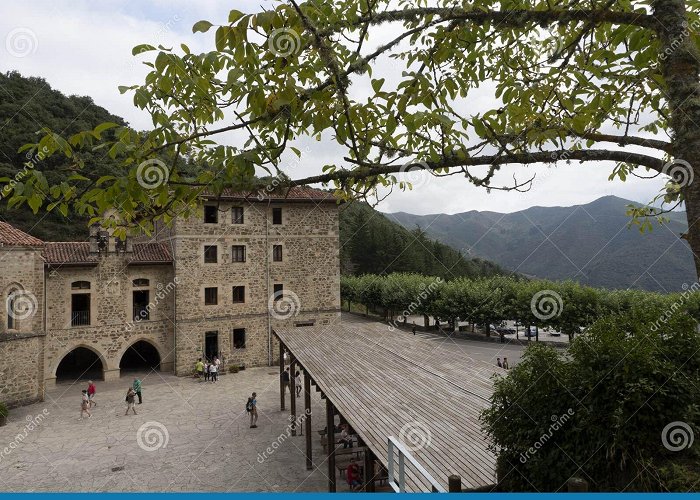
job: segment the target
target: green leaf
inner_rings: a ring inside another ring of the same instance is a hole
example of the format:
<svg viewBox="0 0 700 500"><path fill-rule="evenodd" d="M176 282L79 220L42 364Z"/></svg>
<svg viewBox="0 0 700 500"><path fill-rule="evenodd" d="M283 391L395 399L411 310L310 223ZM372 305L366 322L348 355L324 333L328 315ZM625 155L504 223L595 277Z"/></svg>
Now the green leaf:
<svg viewBox="0 0 700 500"><path fill-rule="evenodd" d="M208 31L213 25L213 24L208 21L204 20L199 21L193 25L192 30L193 33L201 32L204 33Z"/></svg>
<svg viewBox="0 0 700 500"><path fill-rule="evenodd" d="M153 46L148 44L139 44L141 45L136 45L132 50L132 55L135 56L142 53L150 51L156 50L156 47Z"/></svg>

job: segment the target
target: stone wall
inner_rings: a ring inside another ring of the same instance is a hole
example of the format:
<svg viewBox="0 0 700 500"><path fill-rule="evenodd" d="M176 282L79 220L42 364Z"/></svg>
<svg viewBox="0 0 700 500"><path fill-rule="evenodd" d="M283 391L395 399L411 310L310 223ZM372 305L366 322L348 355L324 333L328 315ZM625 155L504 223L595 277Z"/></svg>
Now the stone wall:
<svg viewBox="0 0 700 500"><path fill-rule="evenodd" d="M122 356L129 346L140 340L149 341L158 351L161 358L161 371L173 371L174 358L173 325L175 288L172 265L134 265L128 263L128 254L108 253L100 256L98 265L86 266L63 266L49 270L46 287L49 300L47 310L47 335L45 357L47 387L54 383L58 366L65 355L78 347L85 347L96 353L102 361L105 381L119 378L119 364ZM81 326L71 326L71 295L75 293L90 293L90 325ZM139 318L134 320L133 299L133 290L149 290L149 319ZM71 284L77 281L86 281L90 283L90 289L73 290ZM135 288L132 282L136 279L149 279L149 286Z"/></svg>
<svg viewBox="0 0 700 500"><path fill-rule="evenodd" d="M2 296L0 302L0 335L11 333L43 333L44 297L44 262L41 256L41 249L37 247L0 247L0 292ZM7 308L8 296L16 291L16 301L22 304L15 304L18 309L12 324L13 328L9 329Z"/></svg>
<svg viewBox="0 0 700 500"><path fill-rule="evenodd" d="M44 336L40 334L2 334L0 338L0 401L11 407L27 404L43 399L43 359L42 355Z"/></svg>

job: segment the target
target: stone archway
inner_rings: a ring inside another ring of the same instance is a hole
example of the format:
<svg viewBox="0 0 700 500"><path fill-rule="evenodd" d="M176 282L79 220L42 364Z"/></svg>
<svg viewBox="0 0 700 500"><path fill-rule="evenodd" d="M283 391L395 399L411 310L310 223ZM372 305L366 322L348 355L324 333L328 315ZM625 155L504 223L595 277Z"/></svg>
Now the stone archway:
<svg viewBox="0 0 700 500"><path fill-rule="evenodd" d="M141 338L129 346L122 354L120 358L119 365L120 371L122 375L127 372L136 372L159 371L162 358L158 349L152 342Z"/></svg>
<svg viewBox="0 0 700 500"><path fill-rule="evenodd" d="M72 382L92 380L103 380L106 367L101 355L91 348L84 346L77 346L62 357L56 368L55 375L57 383L64 382Z"/></svg>

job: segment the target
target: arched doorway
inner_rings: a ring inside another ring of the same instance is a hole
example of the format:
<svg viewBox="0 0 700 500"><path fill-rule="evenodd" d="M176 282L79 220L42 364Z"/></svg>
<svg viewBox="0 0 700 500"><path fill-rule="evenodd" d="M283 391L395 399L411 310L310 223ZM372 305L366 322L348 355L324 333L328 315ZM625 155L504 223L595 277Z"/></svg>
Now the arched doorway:
<svg viewBox="0 0 700 500"><path fill-rule="evenodd" d="M102 380L104 367L97 353L85 347L79 347L69 352L62 360L57 367L56 374L56 382L74 382L82 380Z"/></svg>
<svg viewBox="0 0 700 500"><path fill-rule="evenodd" d="M124 353L120 361L120 369L122 374L125 372L140 372L154 370L159 370L161 360L158 351L153 344L147 341L139 340L129 347Z"/></svg>

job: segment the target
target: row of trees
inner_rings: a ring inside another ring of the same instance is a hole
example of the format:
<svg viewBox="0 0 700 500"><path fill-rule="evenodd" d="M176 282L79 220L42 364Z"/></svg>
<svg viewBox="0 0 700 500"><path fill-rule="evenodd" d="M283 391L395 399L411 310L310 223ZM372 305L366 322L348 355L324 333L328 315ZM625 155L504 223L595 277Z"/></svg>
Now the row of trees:
<svg viewBox="0 0 700 500"><path fill-rule="evenodd" d="M402 321L409 315L420 315L446 320L453 325L460 321L485 325L486 335L490 334L489 325L512 319L526 326L551 327L572 337L583 328L588 328L598 317L635 310L656 311L658 319L655 330L672 314L682 311L700 318L700 294L693 293L699 287L696 283L682 293L662 294L633 290L606 290L583 286L572 281L558 282L543 280L531 280L507 276L496 276L472 279L462 278L445 281L439 278L407 273L394 273L387 275L344 276L341 280L341 295L344 300L364 305L369 309L382 309L386 318Z"/></svg>

